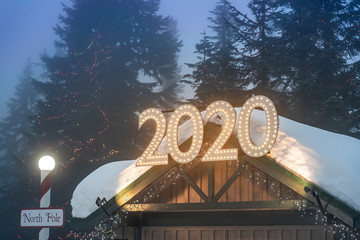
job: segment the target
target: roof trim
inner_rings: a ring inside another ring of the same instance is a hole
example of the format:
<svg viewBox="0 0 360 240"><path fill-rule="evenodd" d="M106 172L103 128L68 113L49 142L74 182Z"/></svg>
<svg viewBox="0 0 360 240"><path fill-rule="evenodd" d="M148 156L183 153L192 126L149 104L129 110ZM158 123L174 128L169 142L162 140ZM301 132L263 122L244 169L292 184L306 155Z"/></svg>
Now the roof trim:
<svg viewBox="0 0 360 240"><path fill-rule="evenodd" d="M341 220L345 223L352 227L360 227L360 213L318 186L314 184L281 165L273 159L267 156L256 158L250 157L239 152L239 157L247 162L288 187L308 200L316 204L317 204L317 200L311 193L307 193L304 189L306 187L317 192L320 198L320 200L325 210ZM132 198L159 178L177 164L174 160L170 160L168 165L160 166L155 166L151 168L108 201L103 207L105 208L108 213L112 213L125 204ZM108 216L103 209L99 208L84 219L72 218L70 224L72 228L79 229L86 229L99 223ZM234 135L230 138L229 147L237 145L239 148L237 141L231 141L234 139ZM219 125L212 123L207 123L206 127L210 128L210 125L220 131ZM184 146L191 144L191 137L182 144ZM217 136L214 128L210 135Z"/></svg>
<svg viewBox="0 0 360 240"><path fill-rule="evenodd" d="M245 161L264 172L285 185L310 201L317 204L317 199L309 192L307 192L303 189L306 187L318 193L321 202L324 207L324 210L330 213L341 220L345 223L352 227L360 227L360 213L355 210L323 189L300 176L296 174L282 166L274 160L267 156L262 157L258 158L253 158L246 155L242 157Z"/></svg>
<svg viewBox="0 0 360 240"><path fill-rule="evenodd" d="M141 191L147 187L157 179L170 170L176 163L172 160L168 165L164 166L155 166L151 168L121 191L112 198L102 207L110 214L112 213L125 204L133 197ZM72 228L79 229L86 229L99 223L107 217L106 213L103 209L99 208L94 212L84 219L76 218L72 218L70 223Z"/></svg>

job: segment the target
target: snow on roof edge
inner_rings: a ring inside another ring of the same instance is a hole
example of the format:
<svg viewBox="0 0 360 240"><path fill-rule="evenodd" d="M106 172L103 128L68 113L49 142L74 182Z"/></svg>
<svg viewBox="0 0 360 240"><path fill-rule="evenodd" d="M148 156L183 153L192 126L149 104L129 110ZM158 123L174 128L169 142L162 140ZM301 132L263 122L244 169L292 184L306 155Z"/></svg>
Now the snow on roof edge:
<svg viewBox="0 0 360 240"><path fill-rule="evenodd" d="M98 168L81 181L75 189L71 200L72 212L72 216L76 218L85 218L98 209L98 207L95 202L97 197L104 198L104 197L108 200L124 189L130 184L151 168L151 166L146 166L136 167L136 163L138 159L134 160L123 160L106 164ZM179 144L183 143L192 136L191 122L187 121L178 128L183 133L179 138ZM159 146L158 153L163 154L168 152L167 143L167 138L165 137Z"/></svg>
<svg viewBox="0 0 360 240"><path fill-rule="evenodd" d="M279 164L289 170L322 188L357 211L360 211L360 204L355 200L360 199L360 189L354 192L353 183L360 182L360 174L355 170L360 169L360 161L356 160L360 153L360 140L351 137L330 132L293 121L283 117L279 117L279 133L275 144L269 155L273 159ZM150 169L150 167L135 167L136 160L127 160L107 164L99 168L89 175L78 185L74 191L71 203L73 209L72 213L73 217L81 218L85 218L98 208L95 203L96 197L110 199L136 179ZM265 121L264 112L257 110L253 111L250 127L251 135L253 142L261 141L265 128ZM191 122L187 121L179 127L179 143L181 144L187 140L192 134ZM168 153L166 136L159 147L159 153ZM218 124L223 124L222 120L218 118L211 120ZM241 108L236 108L237 115Z"/></svg>

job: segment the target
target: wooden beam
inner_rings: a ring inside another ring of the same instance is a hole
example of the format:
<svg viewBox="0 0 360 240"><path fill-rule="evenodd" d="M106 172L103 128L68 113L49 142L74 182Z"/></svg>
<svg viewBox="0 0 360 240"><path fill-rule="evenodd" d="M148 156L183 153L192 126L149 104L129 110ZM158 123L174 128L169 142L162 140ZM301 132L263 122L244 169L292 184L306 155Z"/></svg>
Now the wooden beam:
<svg viewBox="0 0 360 240"><path fill-rule="evenodd" d="M138 178L131 183L112 198L103 206L107 212L111 214L121 207L141 191L147 187L159 178L177 164L170 156L168 165L160 166L153 166L146 172ZM80 229L88 228L89 226L93 226L99 223L107 217L106 213L100 208L96 210L86 218L82 219L72 218L71 221L71 228ZM190 146L192 142L191 138L189 138L181 145L184 147Z"/></svg>
<svg viewBox="0 0 360 240"><path fill-rule="evenodd" d="M317 204L316 199L311 192L307 192L303 189L306 187L311 190L315 190L319 194L320 200L323 206L327 206L325 210L335 216L341 220L345 223L352 227L360 227L360 224L359 220L360 214L343 203L324 190L310 182L299 176L287 169L283 167L270 158L265 156L258 158L254 158L247 156L242 156L242 158L253 166L264 172L273 178L282 183L305 198L314 203Z"/></svg>
<svg viewBox="0 0 360 240"><path fill-rule="evenodd" d="M302 206L310 206L311 204L306 200L283 200L281 201L257 201L235 202L224 202L220 203L216 202L196 203L168 203L164 204L160 203L144 204L127 204L123 205L123 209L129 212L158 212L197 211L235 211L247 211L252 210L256 211L267 210L283 210L298 209Z"/></svg>
<svg viewBox="0 0 360 240"><path fill-rule="evenodd" d="M178 168L180 174L183 178L196 192L206 203L208 201L208 197L205 194L197 185L184 171L181 167L178 167Z"/></svg>
<svg viewBox="0 0 360 240"><path fill-rule="evenodd" d="M246 228L256 226L255 228L263 226L276 225L282 226L286 225L290 228L294 225L303 225L307 226L312 225L316 222L316 209L308 209L304 211L290 210L283 209L281 210L241 211L195 211L159 212L142 212L142 226L149 226L153 227L158 226L164 228L164 226L180 226L187 227L192 226L210 228L214 229L215 226L228 227L234 226L238 229L239 227ZM127 222L127 226L132 226L136 225L136 218L138 220L139 212L128 212ZM266 236L265 234L265 239L269 239Z"/></svg>
<svg viewBox="0 0 360 240"><path fill-rule="evenodd" d="M230 178L217 193L211 200L213 202L217 202L220 198L227 190L238 177L242 172L243 172L244 168L243 166L239 167L240 166L240 162L239 165L236 170L235 172Z"/></svg>
<svg viewBox="0 0 360 240"><path fill-rule="evenodd" d="M213 197L214 183L214 174L213 163L211 162L206 163L208 164L208 202L211 202Z"/></svg>
<svg viewBox="0 0 360 240"><path fill-rule="evenodd" d="M152 183L157 179L170 170L176 163L173 161L169 161L169 164L164 166L155 166L146 172L137 179L130 184L111 199L107 203L103 205L107 212L111 214L118 209L128 201ZM104 220L107 216L105 212L100 208L84 219L77 219L75 218L71 219L71 228L81 229L88 228L89 225L93 226L99 223Z"/></svg>

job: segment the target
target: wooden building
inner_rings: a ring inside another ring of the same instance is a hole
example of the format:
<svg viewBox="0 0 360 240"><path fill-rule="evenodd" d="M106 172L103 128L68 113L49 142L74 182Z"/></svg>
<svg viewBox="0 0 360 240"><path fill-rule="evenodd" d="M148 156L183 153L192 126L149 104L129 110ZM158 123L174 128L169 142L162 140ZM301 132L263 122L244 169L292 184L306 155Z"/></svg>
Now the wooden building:
<svg viewBox="0 0 360 240"><path fill-rule="evenodd" d="M319 187L281 166L266 155L260 158L253 158L246 155L239 150L239 161L200 162L200 160L209 143L219 134L221 128L215 124L211 123L206 125L206 132L204 140L204 148L195 160L187 164L179 164L173 161L165 166L155 166L151 168L106 203L103 207L98 209L85 219L72 219L73 228L81 228L95 225L107 218L105 210L110 214L124 219L112 228L114 239L171 240L312 240L358 239L351 232L360 226L360 213ZM347 227L344 232L334 228L330 221L337 221ZM234 146L239 147L234 135L227 143L228 148ZM185 150L191 143L191 138L180 146Z"/></svg>

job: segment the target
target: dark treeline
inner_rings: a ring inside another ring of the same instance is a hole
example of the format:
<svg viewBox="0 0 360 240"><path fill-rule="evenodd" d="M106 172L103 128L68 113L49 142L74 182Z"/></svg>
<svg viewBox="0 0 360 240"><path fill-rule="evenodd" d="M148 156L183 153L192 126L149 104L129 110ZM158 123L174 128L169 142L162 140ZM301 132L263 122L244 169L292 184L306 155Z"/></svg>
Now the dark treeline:
<svg viewBox="0 0 360 240"><path fill-rule="evenodd" d="M74 0L72 6L64 6L64 14L59 17L59 23L54 29L60 40L55 43L58 52L53 56L43 55L42 60L45 66L46 81L40 81L32 78L31 72L25 70L25 80L20 83L18 91L9 105L9 117L1 121L1 146L5 152L1 155L2 171L7 168L6 175L1 175L1 194L2 200L12 207L3 209L6 205L1 204L1 212L10 218L1 223L2 235L5 239L15 239L18 234L22 240L36 238L38 230L19 229L19 213L21 208L39 207L40 189L40 175L37 164L40 155L51 154L57 160L52 179L52 206L64 207L67 220L71 215L70 199L77 184L94 169L108 162L136 158L142 147L150 136L145 132L138 133L138 113L150 107L171 108L177 100L179 91L177 58L181 45L177 34L176 21L170 17L158 15L159 1L131 0L124 1L112 0L103 1L95 0ZM25 103L28 99L24 94L31 87L36 90L37 101L35 105ZM67 229L52 230L52 239L56 239L58 234L65 236ZM152 81L142 82L143 76L148 76Z"/></svg>
<svg viewBox="0 0 360 240"><path fill-rule="evenodd" d="M9 218L2 218L1 226L3 239L29 239L36 238L37 230L18 229L20 208L37 207L39 203L40 179L37 161L41 155L50 154L56 158L57 163L52 182L52 206L65 207L66 218L70 219L71 208L69 202L75 187L82 179L99 166L112 161L136 158L151 137L151 131L138 130L138 113L151 106L170 110L179 104L179 70L177 59L181 44L177 32L175 19L158 15L159 0L128 0L124 1L74 0L72 6L64 6L64 15L60 16L58 25L54 28L60 40L55 43L58 50L54 56L43 55L42 60L45 66L46 82L34 79L30 63L26 66L14 97L8 102L9 115L0 122L0 167L2 174L0 178L0 214ZM359 1L281 0L251 0L248 6L252 14L248 16L237 9L229 1L219 0L209 19L210 34L203 32L196 48L197 62L187 64L193 71L185 76L194 83L195 99L188 100L201 108L216 100L225 99L235 106L240 106L253 94L267 95L272 99L281 115L314 126L359 138L360 125L359 116L360 105L359 92L360 10ZM65 229L52 231L52 236L70 239L77 238ZM143 75L154 80L143 82Z"/></svg>
<svg viewBox="0 0 360 240"><path fill-rule="evenodd" d="M186 76L194 80L196 86L194 103L206 106L209 102L218 99L224 99L236 106L240 106L253 94L257 95L261 94L269 96L275 103L280 114L291 119L310 125L359 138L360 124L359 113L360 105L359 79L360 27L360 3L356 1L344 1L340 0L328 1L300 0L253 0L249 2L248 6L252 15L248 16L234 7L230 1L220 0L209 19L213 34L208 35L204 32L202 38L196 46L196 51L199 61L187 65L193 69L193 73Z"/></svg>

